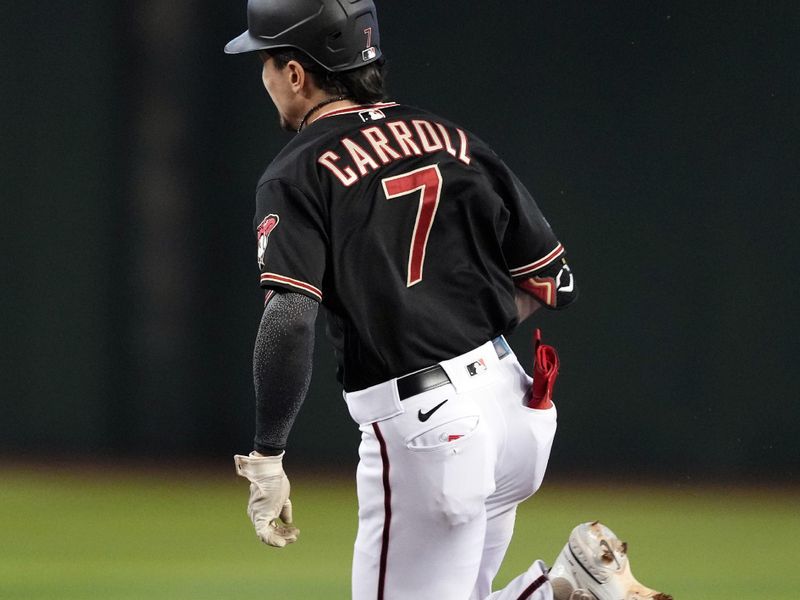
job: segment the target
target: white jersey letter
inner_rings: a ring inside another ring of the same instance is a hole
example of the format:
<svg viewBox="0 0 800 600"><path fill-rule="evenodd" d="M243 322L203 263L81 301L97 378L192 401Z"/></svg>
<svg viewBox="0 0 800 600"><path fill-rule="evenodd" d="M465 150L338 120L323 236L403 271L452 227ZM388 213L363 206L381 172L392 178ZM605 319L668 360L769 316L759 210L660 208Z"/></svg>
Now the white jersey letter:
<svg viewBox="0 0 800 600"><path fill-rule="evenodd" d="M318 162L332 172L339 180L342 184L348 187L357 181L358 177L350 167L345 167L343 171L338 168L335 163L341 158L333 151L328 151L318 158Z"/></svg>

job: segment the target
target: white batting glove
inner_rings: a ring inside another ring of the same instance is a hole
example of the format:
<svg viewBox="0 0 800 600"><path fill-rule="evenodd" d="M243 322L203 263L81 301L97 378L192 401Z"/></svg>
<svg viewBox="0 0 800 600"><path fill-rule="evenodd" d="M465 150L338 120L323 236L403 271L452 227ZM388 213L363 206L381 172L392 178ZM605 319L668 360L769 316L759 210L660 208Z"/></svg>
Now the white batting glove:
<svg viewBox="0 0 800 600"><path fill-rule="evenodd" d="M283 453L277 456L263 456L254 451L248 456L238 455L234 457L237 474L251 481L248 508L248 515L255 526L256 534L262 542L268 545L281 548L297 540L300 531L292 525L292 506L289 498L290 484L282 466Z"/></svg>

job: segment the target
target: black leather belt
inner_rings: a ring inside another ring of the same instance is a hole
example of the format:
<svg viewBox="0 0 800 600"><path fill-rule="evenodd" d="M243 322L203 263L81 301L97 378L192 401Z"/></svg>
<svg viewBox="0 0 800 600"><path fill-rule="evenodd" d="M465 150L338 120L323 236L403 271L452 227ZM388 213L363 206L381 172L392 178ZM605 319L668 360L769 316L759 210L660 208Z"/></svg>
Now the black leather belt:
<svg viewBox="0 0 800 600"><path fill-rule="evenodd" d="M437 364L414 373L397 378L396 382L399 398L402 401L416 395L451 383L450 379L445 371L441 366ZM499 359L503 359L512 352L504 338L501 336L492 340L495 351Z"/></svg>

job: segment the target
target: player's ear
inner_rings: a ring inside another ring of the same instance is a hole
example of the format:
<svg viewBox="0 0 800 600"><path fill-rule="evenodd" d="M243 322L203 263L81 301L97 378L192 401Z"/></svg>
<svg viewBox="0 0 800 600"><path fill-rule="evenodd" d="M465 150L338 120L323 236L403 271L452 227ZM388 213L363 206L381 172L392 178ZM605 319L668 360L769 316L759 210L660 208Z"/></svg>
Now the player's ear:
<svg viewBox="0 0 800 600"><path fill-rule="evenodd" d="M305 84L307 75L305 70L299 62L292 60L288 62L285 68L288 75L288 81L292 90L296 93L300 92L303 88Z"/></svg>

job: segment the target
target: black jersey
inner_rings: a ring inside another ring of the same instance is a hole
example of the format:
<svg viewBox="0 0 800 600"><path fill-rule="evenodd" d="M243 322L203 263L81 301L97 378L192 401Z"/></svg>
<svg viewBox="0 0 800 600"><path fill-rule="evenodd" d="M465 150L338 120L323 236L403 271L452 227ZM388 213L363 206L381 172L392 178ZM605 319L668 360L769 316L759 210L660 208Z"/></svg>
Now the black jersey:
<svg viewBox="0 0 800 600"><path fill-rule="evenodd" d="M511 329L517 322L513 278L531 276L560 257L565 252L525 187L486 144L462 128L425 111L392 103L347 108L326 114L295 137L272 162L259 182L255 223L261 286L299 292L322 302L333 318L333 328L341 337L339 351L345 391L355 391L462 354Z"/></svg>

